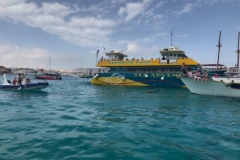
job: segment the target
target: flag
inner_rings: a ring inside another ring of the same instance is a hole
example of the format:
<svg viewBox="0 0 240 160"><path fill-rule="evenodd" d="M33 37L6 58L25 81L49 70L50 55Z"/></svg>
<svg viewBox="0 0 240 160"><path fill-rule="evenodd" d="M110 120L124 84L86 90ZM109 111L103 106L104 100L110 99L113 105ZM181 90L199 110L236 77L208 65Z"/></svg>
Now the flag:
<svg viewBox="0 0 240 160"><path fill-rule="evenodd" d="M98 56L99 50L97 50L96 57L97 59Z"/></svg>
<svg viewBox="0 0 240 160"><path fill-rule="evenodd" d="M104 46L103 45L104 52L105 50L105 56L106 54L106 50Z"/></svg>

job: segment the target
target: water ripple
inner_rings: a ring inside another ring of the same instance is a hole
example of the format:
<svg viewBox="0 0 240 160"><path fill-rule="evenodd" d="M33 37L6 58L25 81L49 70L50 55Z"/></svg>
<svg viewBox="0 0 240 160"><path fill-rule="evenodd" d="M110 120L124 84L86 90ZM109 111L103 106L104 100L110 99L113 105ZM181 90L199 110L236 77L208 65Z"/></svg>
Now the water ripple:
<svg viewBox="0 0 240 160"><path fill-rule="evenodd" d="M235 98L213 97L192 94L186 89L141 87L99 86L91 85L87 79L82 79L74 77L64 76L62 81L50 81L50 86L41 92L0 92L0 159L31 159L35 160L46 159L61 159L65 160L84 159L174 159L182 160L193 159L225 160L226 159L236 160L240 159L239 155L240 149L240 116L239 100ZM149 93L150 89L154 93Z"/></svg>

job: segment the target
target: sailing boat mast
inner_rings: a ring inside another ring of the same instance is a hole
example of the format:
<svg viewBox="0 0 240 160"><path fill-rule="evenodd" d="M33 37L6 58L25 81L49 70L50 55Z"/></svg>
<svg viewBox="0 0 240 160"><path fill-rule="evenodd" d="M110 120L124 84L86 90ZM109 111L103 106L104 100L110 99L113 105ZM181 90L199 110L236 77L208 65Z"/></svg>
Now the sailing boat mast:
<svg viewBox="0 0 240 160"><path fill-rule="evenodd" d="M171 32L171 46L173 46L172 42L173 40L172 35L173 37L172 30Z"/></svg>
<svg viewBox="0 0 240 160"><path fill-rule="evenodd" d="M51 55L50 57L50 73L51 71Z"/></svg>
<svg viewBox="0 0 240 160"><path fill-rule="evenodd" d="M221 42L221 31L220 31L218 45L217 44L218 50L218 54L217 65L217 69L219 65L219 63L220 51L220 47L222 47Z"/></svg>
<svg viewBox="0 0 240 160"><path fill-rule="evenodd" d="M237 52L237 73L239 70L239 56L240 52L239 47L240 43L239 45L240 41L239 43L240 36L240 32L238 32L238 48L236 52Z"/></svg>

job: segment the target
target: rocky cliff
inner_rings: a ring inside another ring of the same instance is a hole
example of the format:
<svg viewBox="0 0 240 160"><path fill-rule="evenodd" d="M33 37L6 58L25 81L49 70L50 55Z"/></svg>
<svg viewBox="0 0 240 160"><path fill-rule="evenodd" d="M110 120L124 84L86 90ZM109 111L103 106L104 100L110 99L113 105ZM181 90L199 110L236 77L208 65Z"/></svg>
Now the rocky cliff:
<svg viewBox="0 0 240 160"><path fill-rule="evenodd" d="M11 69L7 68L3 66L0 66L0 74L9 73L11 73Z"/></svg>

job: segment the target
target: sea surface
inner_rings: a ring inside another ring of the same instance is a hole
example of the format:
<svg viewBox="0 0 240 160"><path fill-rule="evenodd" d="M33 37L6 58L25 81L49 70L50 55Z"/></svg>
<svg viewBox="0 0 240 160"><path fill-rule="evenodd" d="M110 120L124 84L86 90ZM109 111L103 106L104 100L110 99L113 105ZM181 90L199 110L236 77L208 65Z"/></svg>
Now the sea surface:
<svg viewBox="0 0 240 160"><path fill-rule="evenodd" d="M55 81L49 81L50 86L42 91L36 92L12 91L0 91L0 160L66 160L93 159L114 160L112 159L174 160L240 160L240 99L223 97L207 96L192 94L188 89L174 88L136 87L110 86L106 86L90 85L90 79L82 79L78 77L63 76L63 80ZM2 76L0 76L0 81L2 84ZM13 75L9 77L13 79Z"/></svg>

